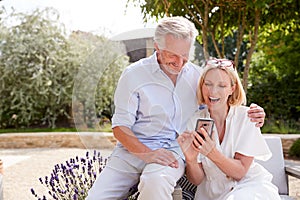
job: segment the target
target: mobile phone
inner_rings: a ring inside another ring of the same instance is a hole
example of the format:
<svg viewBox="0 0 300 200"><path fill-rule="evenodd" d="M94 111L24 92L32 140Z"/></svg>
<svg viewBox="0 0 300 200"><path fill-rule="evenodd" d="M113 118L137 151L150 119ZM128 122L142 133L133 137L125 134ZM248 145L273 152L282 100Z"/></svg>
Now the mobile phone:
<svg viewBox="0 0 300 200"><path fill-rule="evenodd" d="M214 123L213 119L207 118L201 118L197 119L195 130L204 140L204 136L201 134L200 129L202 127L204 128L210 137L211 137L213 129Z"/></svg>

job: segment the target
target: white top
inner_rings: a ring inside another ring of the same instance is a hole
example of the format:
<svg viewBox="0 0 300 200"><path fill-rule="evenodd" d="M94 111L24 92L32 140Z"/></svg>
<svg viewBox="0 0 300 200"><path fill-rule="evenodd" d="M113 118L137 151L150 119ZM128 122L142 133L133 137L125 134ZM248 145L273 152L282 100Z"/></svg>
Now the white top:
<svg viewBox="0 0 300 200"><path fill-rule="evenodd" d="M260 160L266 160L271 157L271 153L261 133L260 128L255 127L255 123L251 122L247 114L248 107L240 106L236 107L230 107L228 115L226 119L226 128L224 138L222 144L219 143L218 134L214 134L217 148L227 157L233 158L236 152L240 153L247 156L252 156ZM276 195L276 189L271 183L272 175L260 165L254 161L251 165L247 173L240 181L236 181L231 178L228 178L211 160L204 156L199 155L198 161L202 163L206 176L202 183L197 188L196 197L195 199L207 200L208 199L225 199L225 196L241 187L259 185L263 188L262 184L266 183ZM210 116L206 108L195 113L188 124L188 130L194 130L197 118L201 117L210 118ZM217 133L217 130L214 126L214 132ZM269 194L266 190L265 194Z"/></svg>
<svg viewBox="0 0 300 200"><path fill-rule="evenodd" d="M121 126L125 126L131 129L138 139L147 146L152 149L164 148L168 149L175 148L181 149L176 140L177 133L182 133L186 128L186 124L189 119L198 108L196 96L196 90L199 77L201 72L201 68L189 62L185 64L179 75L175 86L168 76L162 71L157 61L156 52L149 57L132 64L124 70L119 80L115 93L114 101L115 105L115 111L112 120L112 127ZM122 144L118 143L118 147L123 148Z"/></svg>

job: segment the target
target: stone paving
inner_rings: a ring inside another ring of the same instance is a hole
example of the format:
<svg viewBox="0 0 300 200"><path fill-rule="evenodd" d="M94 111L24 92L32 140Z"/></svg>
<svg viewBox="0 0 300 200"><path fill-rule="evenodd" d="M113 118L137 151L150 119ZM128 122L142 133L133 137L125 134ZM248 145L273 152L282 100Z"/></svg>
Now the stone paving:
<svg viewBox="0 0 300 200"><path fill-rule="evenodd" d="M0 152L0 157L3 161L4 165L4 171L3 190L4 196L3 200L26 200L37 199L31 194L30 189L33 187L38 194L43 194L47 191L45 187L40 184L39 178L50 175L54 165L59 163L63 163L70 158L74 158L75 156L84 157L87 151L92 151L92 150L73 148L62 148L56 149L42 148L37 148L33 149L2 149ZM289 176L290 195L295 197L295 199L300 200L300 180ZM102 149L101 153L103 157L107 157L110 153L112 149Z"/></svg>
<svg viewBox="0 0 300 200"><path fill-rule="evenodd" d="M0 159L2 159L4 167L3 186L3 200L26 200L37 199L31 194L30 189L33 187L38 194L45 194L47 190L39 181L40 176L41 177L49 176L54 168L55 164L63 163L71 158L76 157L74 156L85 157L87 150L92 152L94 147L90 147L86 144L91 144L95 143L99 144L97 138L88 136L86 139L80 135L80 142L85 144L84 147L78 148L79 147L72 148L68 147L42 148L0 148ZM300 200L300 180L289 176L289 182L290 196L296 197L294 199ZM107 157L111 152L113 145L110 145L115 142L110 138L109 140L105 140L100 150L103 157ZM53 138L57 138L57 134L56 136ZM30 141L34 143L36 142Z"/></svg>
<svg viewBox="0 0 300 200"><path fill-rule="evenodd" d="M3 187L3 200L30 200L36 199L31 193L31 188L34 188L37 193L41 195L47 193L48 189L39 182L40 177L44 178L45 176L49 176L54 168L55 164L63 163L71 158L75 158L75 156L84 157L87 151L92 151L92 150L73 148L64 148L54 149L37 148L33 149L0 149L0 157L3 161L4 166ZM111 149L102 149L101 153L103 157L107 157L111 153Z"/></svg>

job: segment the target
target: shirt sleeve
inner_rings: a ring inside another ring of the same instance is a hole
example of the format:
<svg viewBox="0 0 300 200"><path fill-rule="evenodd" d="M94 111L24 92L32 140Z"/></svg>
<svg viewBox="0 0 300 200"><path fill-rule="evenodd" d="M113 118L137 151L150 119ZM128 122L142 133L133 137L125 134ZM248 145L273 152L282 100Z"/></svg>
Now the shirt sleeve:
<svg viewBox="0 0 300 200"><path fill-rule="evenodd" d="M247 115L247 107L241 107L236 110L234 117L235 118L234 122L236 123L231 123L232 126L236 126L234 128L236 134L235 135L236 140L234 143L234 151L242 154L248 156L252 156L259 160L268 160L272 155L271 150L270 152L269 148L262 135L261 132L260 128L256 127L255 123L251 122L249 117Z"/></svg>
<svg viewBox="0 0 300 200"><path fill-rule="evenodd" d="M133 81L131 80L135 80L131 77L131 73L126 70L122 73L122 74L120 78L114 95L114 99L115 111L112 118L112 128L116 127L117 126L125 126L129 128L131 128L134 123L135 123L136 119L136 114L138 109L139 99L138 92L134 90Z"/></svg>

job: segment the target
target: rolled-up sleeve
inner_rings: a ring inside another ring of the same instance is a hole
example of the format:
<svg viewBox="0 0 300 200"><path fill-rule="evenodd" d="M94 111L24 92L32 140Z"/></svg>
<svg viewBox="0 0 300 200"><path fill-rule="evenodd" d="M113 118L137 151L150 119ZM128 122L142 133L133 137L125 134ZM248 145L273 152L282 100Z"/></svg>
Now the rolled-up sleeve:
<svg viewBox="0 0 300 200"><path fill-rule="evenodd" d="M138 108L139 103L139 99L138 92L133 90L133 84L131 84L132 79L126 71L124 71L121 77L120 77L118 85L115 92L114 98L115 110L114 114L112 118L112 128L116 127L117 126L125 126L129 128L131 128L134 123L135 123L136 119L136 115Z"/></svg>

